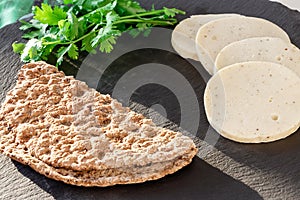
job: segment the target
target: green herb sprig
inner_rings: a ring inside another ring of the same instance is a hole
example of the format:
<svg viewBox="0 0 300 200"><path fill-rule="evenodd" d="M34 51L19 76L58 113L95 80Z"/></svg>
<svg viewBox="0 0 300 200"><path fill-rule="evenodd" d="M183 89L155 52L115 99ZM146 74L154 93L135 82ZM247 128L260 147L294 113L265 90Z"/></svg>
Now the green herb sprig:
<svg viewBox="0 0 300 200"><path fill-rule="evenodd" d="M28 22L22 21L21 30L25 31L23 38L28 39L28 43L13 43L12 45L14 52L19 53L23 62L29 62L41 60L46 60L51 53L55 54L57 58L57 66L62 63L64 56L68 56L69 58L74 60L78 59L79 52L84 51L91 53L95 53L97 48L102 52L110 53L112 50L117 38L124 32L127 31L135 37L142 32L146 35L150 33L150 27L157 26L172 26L178 22L175 18L176 14L186 14L182 11L174 8L166 8L155 10L154 7L150 10L146 10L140 6L138 2L130 0L64 0L61 4L54 6L44 3L40 7L36 6L33 7L33 19Z"/></svg>

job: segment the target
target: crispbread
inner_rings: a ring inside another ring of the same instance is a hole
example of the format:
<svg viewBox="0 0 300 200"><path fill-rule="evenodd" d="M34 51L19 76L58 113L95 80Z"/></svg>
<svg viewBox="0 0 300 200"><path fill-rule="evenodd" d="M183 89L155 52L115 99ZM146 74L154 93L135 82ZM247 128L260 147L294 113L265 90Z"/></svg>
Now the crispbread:
<svg viewBox="0 0 300 200"><path fill-rule="evenodd" d="M267 20L259 18L251 17L240 16L236 17L232 17L219 19L209 22L199 28L196 38L196 48L198 55L200 61L204 67L210 74L214 74L215 70L214 63L217 56L220 51L226 46L233 42L241 40L248 38L257 37L277 37L282 39L287 42L291 42L290 41L289 37L285 31L275 24Z"/></svg>
<svg viewBox="0 0 300 200"><path fill-rule="evenodd" d="M238 63L222 69L209 80L204 97L205 108L208 120L214 129L219 132L222 136L238 142L249 143L254 143L269 142L281 139L290 135L298 129L300 125L300 78L291 70L279 64L268 62L251 61L251 62Z"/></svg>
<svg viewBox="0 0 300 200"><path fill-rule="evenodd" d="M216 59L215 64L216 70L219 70L227 66L237 63L249 61L263 61L274 62L285 66L289 68L293 71L297 73L300 78L300 50L294 45L279 38L269 37L258 37L256 38L250 38L235 42L228 45L221 50Z"/></svg>
<svg viewBox="0 0 300 200"><path fill-rule="evenodd" d="M241 16L237 14L206 14L204 15L194 15L189 18L182 20L175 28L172 33L172 35L171 42L173 47L178 54L185 58L190 58L199 61L199 60L195 47L195 40L198 29L205 24L213 20L228 17L237 16Z"/></svg>
<svg viewBox="0 0 300 200"><path fill-rule="evenodd" d="M177 132L155 126L152 121L124 107L116 100L107 95L103 95L90 88L86 84L60 72L55 67L42 62L25 64L20 70L17 84L7 95L6 99L2 106L0 114L0 151L11 158L28 165L40 173L54 179L77 185L88 186L107 186L111 185L142 182L159 178L178 170L191 162L197 151L196 147L191 139Z"/></svg>

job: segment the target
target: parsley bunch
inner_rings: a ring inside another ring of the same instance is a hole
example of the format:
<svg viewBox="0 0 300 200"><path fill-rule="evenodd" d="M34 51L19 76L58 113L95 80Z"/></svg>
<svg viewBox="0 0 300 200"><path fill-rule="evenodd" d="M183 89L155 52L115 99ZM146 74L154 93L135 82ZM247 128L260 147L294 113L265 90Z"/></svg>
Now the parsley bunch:
<svg viewBox="0 0 300 200"><path fill-rule="evenodd" d="M21 54L21 61L28 62L42 60L46 60L51 53L55 54L57 58L57 66L62 63L64 56L68 56L71 59L77 60L80 51L86 51L90 53L95 53L97 48L102 52L111 52L118 36L120 36L122 32L129 31L131 35L136 36L142 31L145 35L149 34L150 27L155 26L167 26L174 25L178 21L174 18L176 14L184 14L183 11L173 8L166 8L155 10L154 7L150 10L146 10L140 6L138 2L131 0L64 0L60 4L53 7L51 5L44 3L40 7L36 6L33 7L33 19L28 22L22 21L21 30L26 31L22 37L30 40L26 43L13 43L13 51Z"/></svg>

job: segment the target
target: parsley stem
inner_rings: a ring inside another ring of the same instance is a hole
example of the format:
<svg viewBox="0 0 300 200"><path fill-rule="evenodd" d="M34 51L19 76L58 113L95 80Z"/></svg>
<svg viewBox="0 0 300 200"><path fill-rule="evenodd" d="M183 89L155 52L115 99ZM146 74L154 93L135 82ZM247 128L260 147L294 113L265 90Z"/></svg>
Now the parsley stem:
<svg viewBox="0 0 300 200"><path fill-rule="evenodd" d="M77 39L73 41L65 42L63 42L59 40L51 42L43 42L42 45L47 45L58 44L63 45L74 44L82 40L87 37L91 34L97 31L97 29L99 26L99 24L97 24L90 32Z"/></svg>
<svg viewBox="0 0 300 200"><path fill-rule="evenodd" d="M73 44L78 42L89 36L91 34L95 32L95 30L92 31L87 34L86 34L79 38L73 41L65 42L63 42L59 40L51 42L43 42L42 45L50 45L57 44L64 45Z"/></svg>
<svg viewBox="0 0 300 200"><path fill-rule="evenodd" d="M175 22L176 24L176 21L173 22L164 20L152 20L136 19L122 19L124 20L119 20L113 23L114 25L124 23L150 23L154 25L174 25Z"/></svg>
<svg viewBox="0 0 300 200"><path fill-rule="evenodd" d="M154 25L172 25L177 22L175 21L171 22L173 21L157 20L152 20L134 19L122 19L124 20L119 20L113 23L114 25L122 23L139 23L141 22L150 23ZM43 42L42 45L49 45L58 44L63 45L74 44L82 40L87 37L91 34L97 31L97 29L99 25L96 25L92 31L73 41L65 42L60 41L60 40L49 42Z"/></svg>
<svg viewBox="0 0 300 200"><path fill-rule="evenodd" d="M130 15L126 16L120 17L120 20L124 19L128 19L137 17L141 17L154 15L158 15L164 11L162 10L155 10L157 11L146 12L142 12L144 13Z"/></svg>
<svg viewBox="0 0 300 200"><path fill-rule="evenodd" d="M164 13L165 13L165 9L160 9L162 10L149 11L137 14L131 15L120 17L120 20L133 18L138 17L150 16L155 15L159 16L160 15ZM169 9L175 11L179 14L185 14L185 12L174 8L171 8L173 9Z"/></svg>

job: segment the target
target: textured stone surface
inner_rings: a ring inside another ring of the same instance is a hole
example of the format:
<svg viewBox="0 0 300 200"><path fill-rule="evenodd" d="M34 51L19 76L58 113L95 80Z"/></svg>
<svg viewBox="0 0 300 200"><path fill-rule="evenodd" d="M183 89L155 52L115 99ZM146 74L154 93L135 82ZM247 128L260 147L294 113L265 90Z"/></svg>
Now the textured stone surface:
<svg viewBox="0 0 300 200"><path fill-rule="evenodd" d="M12 161L4 156L0 155L0 199L138 199L247 199L300 199L300 186L299 179L300 157L298 156L300 149L300 136L299 131L286 139L273 143L261 145L250 145L240 144L221 138L210 128L206 131L208 125L202 114L201 121L201 127L198 131L199 158L194 159L192 164L175 174L160 180L143 184L102 188L88 188L71 186L43 177L28 167ZM283 27L289 34L293 42L300 48L300 14L296 11L292 11L280 4L263 0L194 0L186 1L180 0L158 1L142 1L150 8L154 2L156 8L164 6L177 7L188 11L186 15L205 13L237 12L246 15L261 17L272 21ZM136 111L152 117L157 124L176 130L180 115L176 101L170 101L172 93L166 93L165 88L148 87L144 86L137 91L132 97L130 107ZM14 40L19 40L21 34L18 30L18 23L0 30L0 85L2 89L0 97L2 102L7 90L12 87L16 79L17 72L21 65L18 56L12 53L11 44ZM185 62L181 62L181 68L190 82L194 84L194 90L199 92L199 99L202 99L201 92L206 83L195 72L185 67ZM109 82L97 89L110 93L113 84L109 83L123 71L115 71L113 76L108 76L102 81ZM163 114L167 113L167 120L159 115L151 106L161 102L167 104L166 102L171 102L171 107L166 107L165 111L157 109ZM68 74L76 74L76 71L69 70ZM147 51L145 55L149 56L151 52ZM180 16L181 20L186 16ZM163 99L161 93L165 95Z"/></svg>

